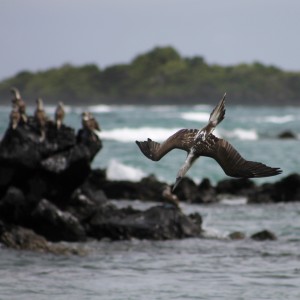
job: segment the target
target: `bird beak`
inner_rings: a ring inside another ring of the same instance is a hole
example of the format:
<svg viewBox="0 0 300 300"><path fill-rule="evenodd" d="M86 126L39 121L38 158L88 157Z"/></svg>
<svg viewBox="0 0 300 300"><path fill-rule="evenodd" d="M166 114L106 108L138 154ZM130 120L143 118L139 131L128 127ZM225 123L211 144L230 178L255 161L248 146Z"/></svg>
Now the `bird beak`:
<svg viewBox="0 0 300 300"><path fill-rule="evenodd" d="M182 179L182 177L177 177L176 180L175 184L173 185L172 192L174 192L174 191Z"/></svg>

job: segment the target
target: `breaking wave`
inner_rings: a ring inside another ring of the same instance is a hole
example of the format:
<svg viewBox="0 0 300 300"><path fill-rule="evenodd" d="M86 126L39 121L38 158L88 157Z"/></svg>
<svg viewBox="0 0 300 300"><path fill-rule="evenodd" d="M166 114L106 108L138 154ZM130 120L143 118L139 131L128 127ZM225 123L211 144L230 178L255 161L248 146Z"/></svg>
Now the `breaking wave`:
<svg viewBox="0 0 300 300"><path fill-rule="evenodd" d="M283 116L270 116L262 117L257 119L258 122L266 122L270 123L281 124L290 122L295 121L295 116L291 115L287 115Z"/></svg>
<svg viewBox="0 0 300 300"><path fill-rule="evenodd" d="M185 120L201 122L205 122L207 123L209 119L210 115L209 113L203 112L186 112L181 114L181 118L185 119Z"/></svg>
<svg viewBox="0 0 300 300"><path fill-rule="evenodd" d="M141 170L124 164L115 159L111 159L109 162L106 172L107 178L110 180L127 180L137 182L141 180L142 178L146 176L146 174Z"/></svg>
<svg viewBox="0 0 300 300"><path fill-rule="evenodd" d="M156 141L163 141L178 130L180 129L178 128L169 129L163 128L144 127L138 128L131 128L126 127L122 128L118 128L110 130L102 131L100 135L102 139L106 139L113 140L121 142L133 142L137 140L145 140L148 138L150 138Z"/></svg>
<svg viewBox="0 0 300 300"><path fill-rule="evenodd" d="M222 131L222 136L224 136L226 138L236 138L242 140L256 140L258 139L258 135L256 131L252 129L248 130L240 128L238 128L231 131Z"/></svg>

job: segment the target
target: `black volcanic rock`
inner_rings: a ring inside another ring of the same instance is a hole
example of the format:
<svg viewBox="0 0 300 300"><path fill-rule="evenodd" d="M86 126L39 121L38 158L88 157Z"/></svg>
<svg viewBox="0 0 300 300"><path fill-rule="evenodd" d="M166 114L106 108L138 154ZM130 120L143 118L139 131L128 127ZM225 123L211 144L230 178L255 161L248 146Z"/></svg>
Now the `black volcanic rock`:
<svg viewBox="0 0 300 300"><path fill-rule="evenodd" d="M300 174L292 174L273 184L269 183L264 184L256 189L255 193L249 196L248 201L250 203L278 202L300 201Z"/></svg>
<svg viewBox="0 0 300 300"><path fill-rule="evenodd" d="M277 239L276 235L272 232L268 230L265 230L258 232L252 235L251 234L251 239L258 241L273 240L273 241Z"/></svg>
<svg viewBox="0 0 300 300"><path fill-rule="evenodd" d="M295 135L292 131L285 131L281 132L278 136L278 138L283 139L297 139L296 133Z"/></svg>
<svg viewBox="0 0 300 300"><path fill-rule="evenodd" d="M151 175L142 179L140 182L133 182L124 180L120 181L109 181L105 180L101 182L101 187L109 199L136 199L148 201L162 201L162 194L163 190L166 185L166 183L161 182L156 179L155 176Z"/></svg>
<svg viewBox="0 0 300 300"><path fill-rule="evenodd" d="M185 216L179 209L172 206L156 206L144 211L139 211L128 208L120 210L116 210L109 208L110 212L108 215L103 209L98 211L98 213L90 220L90 235L98 239L108 237L114 240L130 239L131 238L160 240L193 237L199 237L202 232L201 225L198 218Z"/></svg>
<svg viewBox="0 0 300 300"><path fill-rule="evenodd" d="M256 188L256 186L254 182L249 179L244 178L246 179L225 179L217 183L216 190L218 194L226 194L242 196L247 196L253 193L253 192Z"/></svg>
<svg viewBox="0 0 300 300"><path fill-rule="evenodd" d="M7 247L18 250L22 250L33 251L43 253L51 253L59 255L84 255L88 252L80 247L72 246L68 245L56 244L48 242L43 236L37 234L32 230L18 226L12 225L6 225L0 222L0 242Z"/></svg>
<svg viewBox="0 0 300 300"><path fill-rule="evenodd" d="M80 130L77 137L72 128L63 125L58 130L52 121L47 121L45 129L45 139L41 141L41 134L35 121L32 117L29 117L27 123L19 125L15 130L8 128L0 145L0 197L5 195L7 188L12 185L22 190L26 197L34 201L39 201L42 197L58 202L68 197L79 185L83 183L90 172L90 164L95 155L102 147L102 143L96 135L86 130Z"/></svg>
<svg viewBox="0 0 300 300"><path fill-rule="evenodd" d="M72 128L62 125L58 130L52 121L47 121L43 133L33 117L28 117L28 122L19 124L15 130L8 128L0 144L0 211L1 233L0 240L9 247L17 249L26 249L38 251L50 250L47 240L52 242L67 241L71 242L84 241L90 237L96 238L125 239L135 238L144 239L170 239L200 236L202 220L200 215L195 214L190 217L183 214L180 209L171 205L164 205L151 208L145 211L136 210L131 207L120 209L109 203L108 198L121 199L136 199L162 201L162 193L167 183L160 182L153 176L146 177L139 182L119 181L107 181L105 171L97 170L91 171L90 165L92 160L102 147L102 142L94 132L86 128L79 130L77 136Z"/></svg>
<svg viewBox="0 0 300 300"><path fill-rule="evenodd" d="M58 209L55 205L44 199L39 203L35 209L32 213L31 218L32 229L36 232L42 235L51 241L57 242L58 241L84 241L86 238L86 234L84 229L77 218L69 212Z"/></svg>

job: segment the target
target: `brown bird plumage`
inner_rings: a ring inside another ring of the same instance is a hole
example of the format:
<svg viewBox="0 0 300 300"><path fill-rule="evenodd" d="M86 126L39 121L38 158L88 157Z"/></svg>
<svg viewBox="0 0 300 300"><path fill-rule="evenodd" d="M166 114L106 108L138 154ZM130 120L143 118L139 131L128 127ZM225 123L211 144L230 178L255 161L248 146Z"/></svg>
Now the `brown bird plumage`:
<svg viewBox="0 0 300 300"><path fill-rule="evenodd" d="M90 112L83 112L82 115L82 124L83 128L87 129L91 131L101 131L100 127L97 121Z"/></svg>
<svg viewBox="0 0 300 300"><path fill-rule="evenodd" d="M36 101L37 105L36 109L34 113L34 118L37 123L38 127L39 126L41 137L40 136L40 141L43 141L45 138L45 128L47 120L47 117L44 109L43 100L40 98L39 97Z"/></svg>
<svg viewBox="0 0 300 300"><path fill-rule="evenodd" d="M62 102L59 102L57 107L55 111L55 122L58 130L59 128L60 130L61 125L62 125L65 114L64 106Z"/></svg>
<svg viewBox="0 0 300 300"><path fill-rule="evenodd" d="M21 117L18 106L15 104L14 103L13 108L10 114L10 125L13 130L15 130L17 127L21 119Z"/></svg>
<svg viewBox="0 0 300 300"><path fill-rule="evenodd" d="M239 178L252 178L273 176L281 173L282 171L278 168L274 168L267 166L263 163L245 160L231 144L224 139L220 139L210 133L206 136L199 138L199 129L181 129L171 136L161 144L149 139L146 141L136 141L136 143L145 156L154 161L158 161L173 149L178 149L186 151L188 155L186 160L178 172L175 185L174 184L173 191L195 161L197 159L201 156L211 157L216 160L228 176ZM223 109L218 112L223 115L223 118L213 117L216 119L222 120L224 117L223 112L226 110ZM213 112L220 106L221 101Z"/></svg>
<svg viewBox="0 0 300 300"><path fill-rule="evenodd" d="M21 119L23 123L26 123L27 121L26 110L26 106L25 102L21 97L20 93L18 89L14 87L12 87L11 90L12 96L13 94L12 103L14 107L14 105L17 107L20 114L20 121Z"/></svg>

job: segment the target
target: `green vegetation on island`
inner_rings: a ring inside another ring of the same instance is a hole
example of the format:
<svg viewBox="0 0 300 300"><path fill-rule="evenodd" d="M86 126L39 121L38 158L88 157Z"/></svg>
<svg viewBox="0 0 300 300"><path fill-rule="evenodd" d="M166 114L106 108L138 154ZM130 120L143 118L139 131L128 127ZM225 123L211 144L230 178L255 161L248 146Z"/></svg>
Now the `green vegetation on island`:
<svg viewBox="0 0 300 300"><path fill-rule="evenodd" d="M198 56L189 58L181 57L179 53L171 47L158 47L146 53L138 56L130 64L120 64L108 67L102 70L95 65L86 65L78 67L67 64L60 67L34 73L26 71L20 72L16 76L0 82L0 104L9 103L10 95L10 87L15 86L20 90L26 102L33 103L36 97L43 97L47 104L62 101L66 104L164 104L174 104L179 105L183 104L216 103L226 91L231 104L266 105L300 105L300 72L287 72L273 66L266 66L257 62L250 64L242 64L231 66L223 66L206 63L204 59Z"/></svg>

